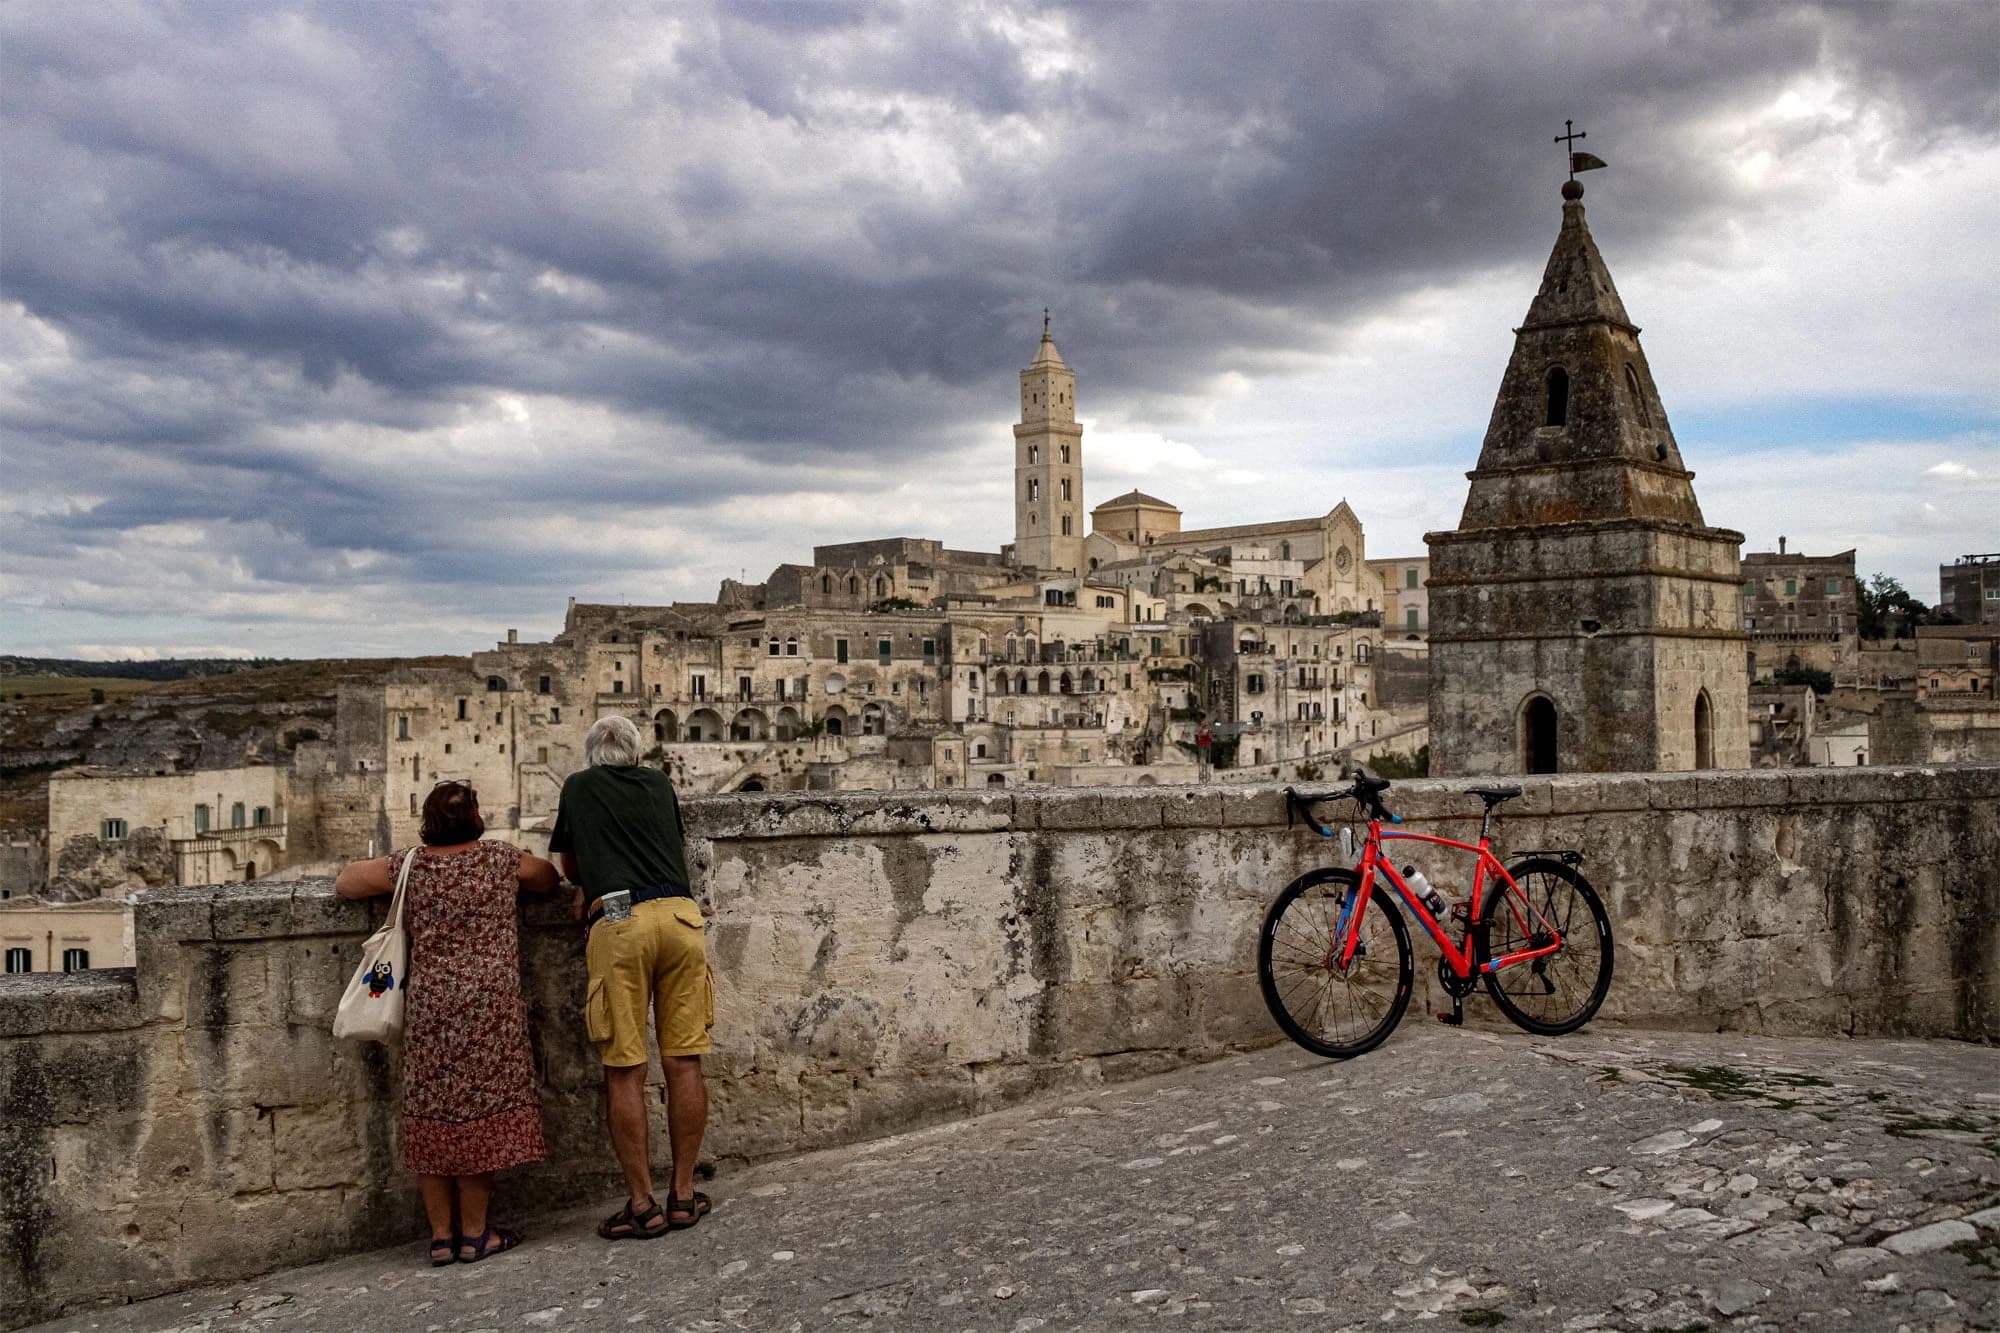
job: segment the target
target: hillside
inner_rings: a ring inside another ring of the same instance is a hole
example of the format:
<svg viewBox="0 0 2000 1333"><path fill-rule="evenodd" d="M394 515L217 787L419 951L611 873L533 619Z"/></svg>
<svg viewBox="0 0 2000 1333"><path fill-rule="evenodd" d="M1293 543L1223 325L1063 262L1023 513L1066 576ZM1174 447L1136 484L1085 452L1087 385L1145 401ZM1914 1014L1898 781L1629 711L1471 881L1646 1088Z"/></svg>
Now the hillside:
<svg viewBox="0 0 2000 1333"><path fill-rule="evenodd" d="M45 826L48 774L76 764L210 768L286 761L296 743L331 736L336 689L343 684L378 681L401 667L468 667L467 658L440 656L422 658L293 660L256 665L226 660L123 664L56 662L74 673L0 675L0 831ZM154 680L105 674L112 667L185 667L178 677ZM38 659L0 658L6 669Z"/></svg>
<svg viewBox="0 0 2000 1333"><path fill-rule="evenodd" d="M89 678L152 682L172 681L193 677L212 676L289 664L290 659L232 659L216 658L137 660L120 662L92 661L0 655L0 681L6 681L10 690L16 677Z"/></svg>

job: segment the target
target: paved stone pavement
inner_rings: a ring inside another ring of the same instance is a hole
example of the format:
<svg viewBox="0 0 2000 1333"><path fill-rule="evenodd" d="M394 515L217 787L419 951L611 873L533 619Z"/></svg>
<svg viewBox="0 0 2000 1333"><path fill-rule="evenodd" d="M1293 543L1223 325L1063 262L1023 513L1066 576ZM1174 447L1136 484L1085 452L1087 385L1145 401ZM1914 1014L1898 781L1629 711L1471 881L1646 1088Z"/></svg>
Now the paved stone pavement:
<svg viewBox="0 0 2000 1333"><path fill-rule="evenodd" d="M643 1244L598 1241L585 1214L540 1220L523 1249L478 1265L428 1270L416 1246L358 1256L231 1287L75 1316L45 1327L66 1330L394 1330L398 1333L641 1328L691 1330L1194 1328L1331 1330L1406 1326L1580 1329L2000 1328L2000 1051L1950 1043L1776 1039L1599 1029L1545 1040L1506 1030L1448 1030L1412 1022L1384 1048L1351 1063L1326 1063L1286 1046L1142 1081L1052 1097L989 1117L721 1175L709 1185L718 1207L697 1229Z"/></svg>

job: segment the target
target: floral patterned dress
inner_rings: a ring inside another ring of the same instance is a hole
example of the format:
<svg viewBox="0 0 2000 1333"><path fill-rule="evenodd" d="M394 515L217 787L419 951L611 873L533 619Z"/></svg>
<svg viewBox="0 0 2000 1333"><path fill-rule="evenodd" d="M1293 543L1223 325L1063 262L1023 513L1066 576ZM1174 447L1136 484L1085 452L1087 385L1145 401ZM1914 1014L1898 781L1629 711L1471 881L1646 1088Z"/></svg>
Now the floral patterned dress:
<svg viewBox="0 0 2000 1333"><path fill-rule="evenodd" d="M425 851L411 869L404 911L411 949L403 1044L404 1107L401 1128L403 1165L415 1174L477 1175L546 1157L519 965L518 848L501 841L483 841L445 855ZM404 851L390 857L390 876L400 873Z"/></svg>

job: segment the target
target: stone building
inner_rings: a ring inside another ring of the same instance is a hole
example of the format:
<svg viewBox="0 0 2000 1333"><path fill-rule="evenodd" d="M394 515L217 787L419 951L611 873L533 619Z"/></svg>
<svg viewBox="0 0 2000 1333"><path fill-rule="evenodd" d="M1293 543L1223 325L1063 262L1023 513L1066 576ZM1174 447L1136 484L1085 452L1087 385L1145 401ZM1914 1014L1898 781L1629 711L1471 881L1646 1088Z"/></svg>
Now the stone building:
<svg viewBox="0 0 2000 1333"><path fill-rule="evenodd" d="M1859 669L1859 608L1854 549L1824 557L1786 551L1787 541L1781 535L1776 552L1745 553L1742 558L1742 625L1749 642L1747 664L1752 681L1769 683L1778 671L1820 670L1840 681L1853 680Z"/></svg>
<svg viewBox="0 0 2000 1333"><path fill-rule="evenodd" d="M1385 637L1412 642L1422 642L1427 638L1429 627L1429 604L1427 586L1430 562L1427 556L1369 559L1365 565L1379 583Z"/></svg>
<svg viewBox="0 0 2000 1333"><path fill-rule="evenodd" d="M1566 182L1561 229L1506 369L1458 528L1426 535L1430 551L1432 774L1451 775L1562 771L1643 771L1748 766L1746 651L1738 610L1740 534L1706 526L1641 346L1585 221L1581 185Z"/></svg>
<svg viewBox="0 0 2000 1333"><path fill-rule="evenodd" d="M2000 625L2000 553L1967 554L1939 568L1940 594L1939 608L1966 625Z"/></svg>

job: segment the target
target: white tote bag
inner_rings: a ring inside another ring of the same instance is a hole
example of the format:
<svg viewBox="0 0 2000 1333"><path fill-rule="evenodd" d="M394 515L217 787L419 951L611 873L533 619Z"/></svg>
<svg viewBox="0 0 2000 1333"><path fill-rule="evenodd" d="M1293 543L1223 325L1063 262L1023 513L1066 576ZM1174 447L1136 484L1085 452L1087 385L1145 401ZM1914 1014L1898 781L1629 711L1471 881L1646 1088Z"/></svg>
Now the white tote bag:
<svg viewBox="0 0 2000 1333"><path fill-rule="evenodd" d="M387 921L365 942L361 962L347 986L337 1010L332 1029L334 1037L389 1042L400 1036L404 1018L404 993L408 980L408 938L403 923L407 881L421 849L412 848L405 858L397 880Z"/></svg>

